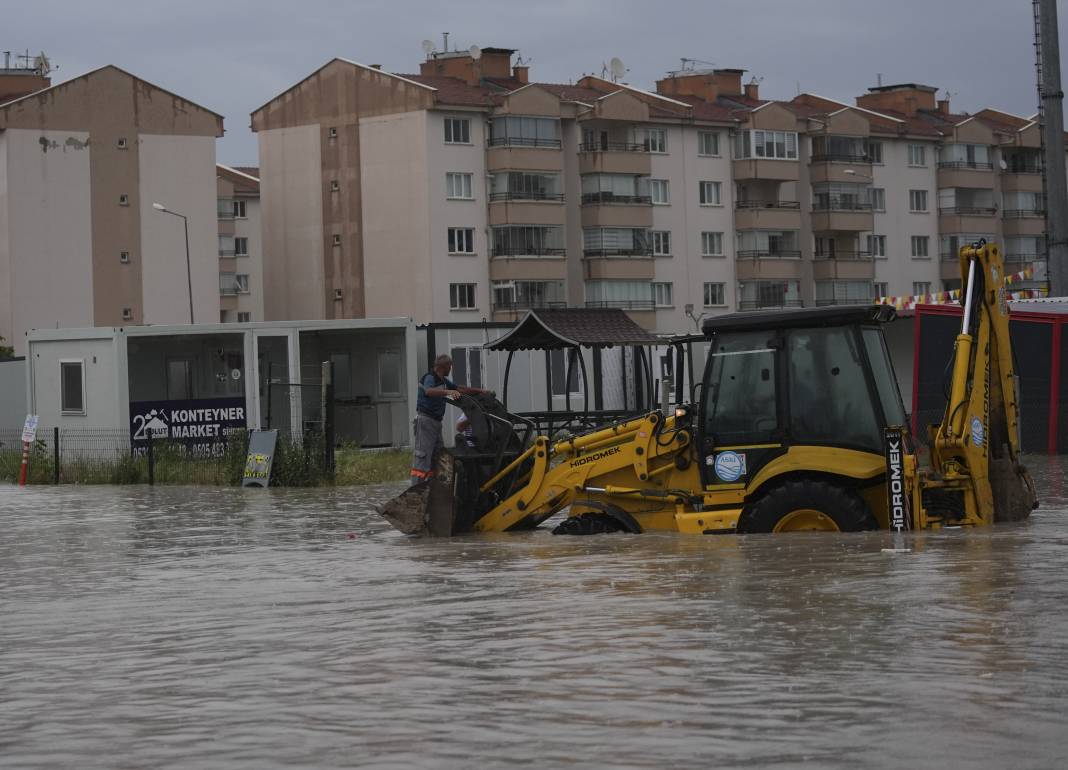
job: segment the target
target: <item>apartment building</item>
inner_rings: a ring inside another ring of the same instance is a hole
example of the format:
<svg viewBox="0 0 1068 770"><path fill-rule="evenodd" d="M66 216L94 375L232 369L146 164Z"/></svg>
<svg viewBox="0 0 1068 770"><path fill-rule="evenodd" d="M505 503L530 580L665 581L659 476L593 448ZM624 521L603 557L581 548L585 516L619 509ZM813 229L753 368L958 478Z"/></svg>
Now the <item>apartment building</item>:
<svg viewBox="0 0 1068 770"><path fill-rule="evenodd" d="M741 69L681 70L658 81L653 92L589 75L567 85L531 82L527 66L512 63L512 49L429 52L418 73L398 74L336 58L251 114L259 140L264 214L264 309L269 319L330 318L407 314L422 322L509 320L532 306L621 306L647 328L669 333L694 329L700 316L741 309L873 301L876 296L920 294L957 286L955 247L980 237L1001 239L1013 267L1035 266L1036 281L1044 277L1041 186L1037 125L990 109L972 116L953 114L930 86L911 84L874 87L850 104L806 92L788 101L763 100Z"/></svg>
<svg viewBox="0 0 1068 770"><path fill-rule="evenodd" d="M220 311L219 319L221 323L264 321L261 220L259 196L259 169L255 167L231 167L219 164L217 168L217 201Z"/></svg>
<svg viewBox="0 0 1068 770"><path fill-rule="evenodd" d="M20 354L25 351L25 332L32 328L96 326L189 322L191 309L197 322L214 321L220 316L214 199L215 139L223 133L223 119L219 115L110 65L55 86L45 85L0 104L0 234L0 335L10 340ZM184 224L179 215L188 223L188 267Z"/></svg>

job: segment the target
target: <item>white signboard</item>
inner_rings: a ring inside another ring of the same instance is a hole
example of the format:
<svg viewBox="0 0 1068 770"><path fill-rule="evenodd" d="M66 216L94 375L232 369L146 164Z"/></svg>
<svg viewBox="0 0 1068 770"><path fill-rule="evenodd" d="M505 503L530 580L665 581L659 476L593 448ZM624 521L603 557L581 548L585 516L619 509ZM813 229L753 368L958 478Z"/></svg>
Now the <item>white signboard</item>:
<svg viewBox="0 0 1068 770"><path fill-rule="evenodd" d="M38 415L33 414L29 414L26 418L24 425L22 436L23 443L31 443L35 441L38 424Z"/></svg>

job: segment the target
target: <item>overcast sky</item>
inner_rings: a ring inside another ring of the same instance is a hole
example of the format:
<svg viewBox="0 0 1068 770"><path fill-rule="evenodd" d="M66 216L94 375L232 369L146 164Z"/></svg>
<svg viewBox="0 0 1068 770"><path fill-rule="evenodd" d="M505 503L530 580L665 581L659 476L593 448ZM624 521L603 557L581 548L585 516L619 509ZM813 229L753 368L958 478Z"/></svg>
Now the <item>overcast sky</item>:
<svg viewBox="0 0 1068 770"><path fill-rule="evenodd" d="M720 67L744 68L761 80L763 98L790 99L799 89L850 102L883 76L883 83L918 82L949 90L953 110L971 112L989 106L1028 116L1036 110L1032 6L1028 0L738 0L529 0L514 4L505 0L374 0L302 0L298 2L226 0L168 2L66 2L39 0L5 10L0 49L44 51L59 68L52 76L55 84L111 63L225 116L226 136L219 142L218 161L234 165L257 165L256 137L248 130L250 112L337 55L397 72L418 72L423 38L441 44L441 32L450 32L450 48L474 45L516 48L530 63L532 80L567 83L586 73L600 74L603 63L618 55L629 70L625 81L649 89L666 71L678 68L680 57L709 61ZM1061 47L1068 51L1068 8L1059 3Z"/></svg>

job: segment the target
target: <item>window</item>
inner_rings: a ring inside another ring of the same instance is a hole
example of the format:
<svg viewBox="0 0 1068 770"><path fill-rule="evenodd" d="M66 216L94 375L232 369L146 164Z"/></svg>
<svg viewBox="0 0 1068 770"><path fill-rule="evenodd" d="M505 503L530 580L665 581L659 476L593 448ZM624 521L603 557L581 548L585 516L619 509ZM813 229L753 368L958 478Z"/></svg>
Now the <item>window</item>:
<svg viewBox="0 0 1068 770"><path fill-rule="evenodd" d="M129 206L129 198L127 194L120 194L119 199L119 206Z"/></svg>
<svg viewBox="0 0 1068 770"><path fill-rule="evenodd" d="M736 133L734 141L734 158L739 159L759 158L796 160L798 156L797 147L797 132L753 130L747 130Z"/></svg>
<svg viewBox="0 0 1068 770"><path fill-rule="evenodd" d="M671 244L670 231L652 231L653 256L671 256Z"/></svg>
<svg viewBox="0 0 1068 770"><path fill-rule="evenodd" d="M872 257L882 258L886 257L886 235L869 234L867 237L867 251Z"/></svg>
<svg viewBox="0 0 1068 770"><path fill-rule="evenodd" d="M342 236L339 234L334 234L332 237L332 242L334 246L340 246L342 243Z"/></svg>
<svg viewBox="0 0 1068 770"><path fill-rule="evenodd" d="M127 321L132 320L133 316L132 308L128 307L124 307L122 310L122 320Z"/></svg>
<svg viewBox="0 0 1068 770"><path fill-rule="evenodd" d="M517 309L562 306L566 305L565 286L564 281L494 281L492 287L494 308Z"/></svg>
<svg viewBox="0 0 1068 770"><path fill-rule="evenodd" d="M911 255L915 258L925 258L929 256L929 236L911 236Z"/></svg>
<svg viewBox="0 0 1068 770"><path fill-rule="evenodd" d="M816 236L815 242L814 256L820 258L830 258L832 259L836 257L836 248L837 244L834 237L826 237Z"/></svg>
<svg viewBox="0 0 1068 770"><path fill-rule="evenodd" d="M702 156L707 156L716 157L720 155L720 150L719 143L720 135L718 132L706 131L700 131L698 134L698 154Z"/></svg>
<svg viewBox="0 0 1068 770"><path fill-rule="evenodd" d="M401 351L397 348L384 348L377 351L378 386L378 395L388 397L396 397L401 395L402 369Z"/></svg>
<svg viewBox="0 0 1068 770"><path fill-rule="evenodd" d="M328 137L332 139L337 138L338 134L338 131L336 127L328 127Z"/></svg>
<svg viewBox="0 0 1068 770"><path fill-rule="evenodd" d="M242 200L234 200L232 203L233 217L242 219L247 218L246 209L246 201Z"/></svg>
<svg viewBox="0 0 1068 770"><path fill-rule="evenodd" d="M700 205L721 205L721 183L717 181L701 181L699 185Z"/></svg>
<svg viewBox="0 0 1068 770"><path fill-rule="evenodd" d="M604 280L589 280L584 283L586 307L602 307L645 310L653 308L652 282L646 280L608 279Z"/></svg>
<svg viewBox="0 0 1068 770"><path fill-rule="evenodd" d="M956 143L951 143L938 148L938 166L942 168L956 168L989 169L993 168L990 147L983 145Z"/></svg>
<svg viewBox="0 0 1068 770"><path fill-rule="evenodd" d="M643 143L645 150L652 153L667 153L666 140L666 133L664 129L658 129L650 128L645 130L645 137Z"/></svg>
<svg viewBox="0 0 1068 770"><path fill-rule="evenodd" d="M557 349L550 352L550 372L553 396L565 396L565 379L566 381L566 392L572 394L581 393L580 380L581 366L578 361L578 352L574 348L566 349Z"/></svg>
<svg viewBox="0 0 1068 770"><path fill-rule="evenodd" d="M701 395L707 400L705 432L719 446L754 443L768 443L779 438L779 425L777 396L776 351L768 347L769 333L758 331L753 332L717 335L709 352L707 368L707 379Z"/></svg>
<svg viewBox="0 0 1068 770"><path fill-rule="evenodd" d="M883 164L883 149L882 142L879 141L869 140L866 145L866 149L868 160L873 164Z"/></svg>
<svg viewBox="0 0 1068 770"><path fill-rule="evenodd" d="M479 388L483 387L483 376L482 349L478 347L451 347L449 353L453 363L453 370L450 378L461 386Z"/></svg>
<svg viewBox="0 0 1068 770"><path fill-rule="evenodd" d="M870 188L869 193L873 210L876 211L885 211L885 188Z"/></svg>
<svg viewBox="0 0 1068 770"><path fill-rule="evenodd" d="M168 400L190 400L193 396L192 360L187 359L168 359L166 366L166 391Z"/></svg>
<svg viewBox="0 0 1068 770"><path fill-rule="evenodd" d="M490 146L513 146L555 148L561 147L559 119L518 116L501 116L493 119L491 126Z"/></svg>
<svg viewBox="0 0 1068 770"><path fill-rule="evenodd" d="M450 172L446 174L447 199L473 199L472 186L472 174L468 173L454 173Z"/></svg>
<svg viewBox="0 0 1068 770"><path fill-rule="evenodd" d="M338 180L331 180L330 189L333 193L339 191L340 187Z"/></svg>
<svg viewBox="0 0 1068 770"><path fill-rule="evenodd" d="M928 210L927 205L927 190L909 190L909 207L911 212L925 212Z"/></svg>
<svg viewBox="0 0 1068 770"><path fill-rule="evenodd" d="M128 140L124 137L120 137L117 141L117 148L123 150L128 149Z"/></svg>
<svg viewBox="0 0 1068 770"><path fill-rule="evenodd" d="M244 323L251 322L251 312L237 311L237 322Z"/></svg>
<svg viewBox="0 0 1068 770"><path fill-rule="evenodd" d="M566 252L563 226L550 226L533 225L529 226L493 226L493 253L494 257L511 256L538 257L546 256L553 257L565 256Z"/></svg>
<svg viewBox="0 0 1068 770"><path fill-rule="evenodd" d="M475 252L474 245L474 228L448 228L448 250L450 254L472 254Z"/></svg>
<svg viewBox="0 0 1068 770"><path fill-rule="evenodd" d="M737 256L744 258L761 257L784 258L801 258L799 231L793 230L743 230L737 232Z"/></svg>
<svg viewBox="0 0 1068 770"><path fill-rule="evenodd" d="M619 228L613 227L599 228L583 227L583 242L584 256L590 257L619 256L650 256L652 252L649 231L641 228Z"/></svg>
<svg viewBox="0 0 1068 770"><path fill-rule="evenodd" d="M889 296L888 289L888 282L874 282L874 293L877 298L883 298Z"/></svg>
<svg viewBox="0 0 1068 770"><path fill-rule="evenodd" d="M527 172L505 171L492 174L490 201L509 200L562 200L560 174L544 172Z"/></svg>
<svg viewBox="0 0 1068 770"><path fill-rule="evenodd" d="M246 274L234 274L234 280L236 287L237 293L249 293L249 276Z"/></svg>
<svg viewBox="0 0 1068 770"><path fill-rule="evenodd" d="M450 285L450 310L470 310L476 308L475 295L476 283L455 283Z"/></svg>
<svg viewBox="0 0 1068 770"><path fill-rule="evenodd" d="M231 236L221 235L218 238L218 255L224 257L230 257L235 256L235 248L236 250L235 238Z"/></svg>
<svg viewBox="0 0 1068 770"><path fill-rule="evenodd" d="M120 263L126 264L130 262L130 251L120 251Z"/></svg>
<svg viewBox="0 0 1068 770"><path fill-rule="evenodd" d="M913 296L920 297L930 294L931 286L931 282L914 282L912 285Z"/></svg>
<svg viewBox="0 0 1068 770"><path fill-rule="evenodd" d="M653 179L649 181L649 186L652 203L659 205L666 205L670 203L669 184L667 180Z"/></svg>
<svg viewBox="0 0 1068 770"><path fill-rule="evenodd" d="M673 284L670 282L652 282L654 305L657 307L669 307L673 306L672 297L672 288Z"/></svg>
<svg viewBox="0 0 1068 770"><path fill-rule="evenodd" d="M701 233L702 241L702 256L723 256L723 232L706 231Z"/></svg>
<svg viewBox="0 0 1068 770"><path fill-rule="evenodd" d="M872 206L870 196L871 188L862 183L840 182L824 182L812 184L813 200L813 210L835 210L858 211L868 210Z"/></svg>
<svg viewBox="0 0 1068 770"><path fill-rule="evenodd" d="M718 282L707 282L703 284L703 303L704 307L718 307L725 306L725 291L724 293L725 284Z"/></svg>
<svg viewBox="0 0 1068 770"><path fill-rule="evenodd" d="M907 149L908 161L908 166L921 167L926 166L926 146L917 144L909 144Z"/></svg>
<svg viewBox="0 0 1068 770"><path fill-rule="evenodd" d="M235 237L233 241L234 245L234 252L235 256L248 256L248 237Z"/></svg>
<svg viewBox="0 0 1068 770"><path fill-rule="evenodd" d="M444 121L444 139L445 143L456 144L470 144L470 119L446 118Z"/></svg>

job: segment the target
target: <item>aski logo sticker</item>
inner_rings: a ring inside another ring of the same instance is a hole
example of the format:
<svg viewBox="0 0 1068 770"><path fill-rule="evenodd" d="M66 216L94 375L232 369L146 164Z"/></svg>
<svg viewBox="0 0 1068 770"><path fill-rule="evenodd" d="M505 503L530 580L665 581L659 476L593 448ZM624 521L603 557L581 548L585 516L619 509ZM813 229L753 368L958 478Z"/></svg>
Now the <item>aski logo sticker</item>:
<svg viewBox="0 0 1068 770"><path fill-rule="evenodd" d="M134 440L146 440L150 434L153 439L166 438L171 434L164 410L153 409L146 413L134 415L132 421L135 427Z"/></svg>

